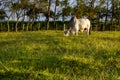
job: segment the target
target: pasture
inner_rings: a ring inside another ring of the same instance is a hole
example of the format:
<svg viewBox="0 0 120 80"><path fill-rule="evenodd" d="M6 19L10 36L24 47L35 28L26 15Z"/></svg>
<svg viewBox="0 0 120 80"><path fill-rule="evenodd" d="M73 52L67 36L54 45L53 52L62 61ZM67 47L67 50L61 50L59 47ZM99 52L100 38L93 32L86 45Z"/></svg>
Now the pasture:
<svg viewBox="0 0 120 80"><path fill-rule="evenodd" d="M13 33L15 32L3 33L5 32L0 33L0 80L115 80L119 78L120 76L120 32L90 32L93 33L89 36L80 32L78 36L68 36L70 37L63 36L63 31L35 31L33 32L21 32Z"/></svg>

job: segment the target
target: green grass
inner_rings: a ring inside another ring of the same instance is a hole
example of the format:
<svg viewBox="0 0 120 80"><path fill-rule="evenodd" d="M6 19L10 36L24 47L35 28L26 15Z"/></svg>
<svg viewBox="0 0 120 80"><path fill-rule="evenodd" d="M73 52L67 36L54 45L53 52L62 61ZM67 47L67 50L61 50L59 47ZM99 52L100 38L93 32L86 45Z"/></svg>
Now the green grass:
<svg viewBox="0 0 120 80"><path fill-rule="evenodd" d="M89 36L86 35L82 33L79 33L79 36L73 36L67 37L63 36L63 32L61 31L38 31L36 32L20 32L16 33L12 32L6 33L0 33L0 80L115 80L120 77L120 32L94 32Z"/></svg>

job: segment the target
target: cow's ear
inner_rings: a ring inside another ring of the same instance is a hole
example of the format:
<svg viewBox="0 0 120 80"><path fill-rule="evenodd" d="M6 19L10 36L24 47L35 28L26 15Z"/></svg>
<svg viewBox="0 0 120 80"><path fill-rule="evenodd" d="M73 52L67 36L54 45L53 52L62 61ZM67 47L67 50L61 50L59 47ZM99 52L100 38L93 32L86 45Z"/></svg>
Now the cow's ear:
<svg viewBox="0 0 120 80"><path fill-rule="evenodd" d="M77 19L76 15L75 17L75 21Z"/></svg>
<svg viewBox="0 0 120 80"><path fill-rule="evenodd" d="M75 15L74 18L74 22L76 22L77 17Z"/></svg>

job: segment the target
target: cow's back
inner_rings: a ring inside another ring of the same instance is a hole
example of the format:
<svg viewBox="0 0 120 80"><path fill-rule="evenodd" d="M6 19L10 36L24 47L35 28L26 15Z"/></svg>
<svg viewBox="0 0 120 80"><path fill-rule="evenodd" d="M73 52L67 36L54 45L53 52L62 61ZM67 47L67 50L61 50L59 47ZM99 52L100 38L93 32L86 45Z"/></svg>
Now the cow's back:
<svg viewBox="0 0 120 80"><path fill-rule="evenodd" d="M80 29L83 28L90 28L90 23L89 19L79 19L79 23Z"/></svg>
<svg viewBox="0 0 120 80"><path fill-rule="evenodd" d="M86 20L87 28L90 28L90 20L88 19L84 19Z"/></svg>

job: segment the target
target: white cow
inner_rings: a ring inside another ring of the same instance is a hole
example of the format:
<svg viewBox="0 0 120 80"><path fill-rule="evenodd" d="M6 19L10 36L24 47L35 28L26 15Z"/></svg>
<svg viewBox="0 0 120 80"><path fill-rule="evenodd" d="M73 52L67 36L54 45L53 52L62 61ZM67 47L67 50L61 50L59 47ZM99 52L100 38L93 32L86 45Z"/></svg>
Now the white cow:
<svg viewBox="0 0 120 80"><path fill-rule="evenodd" d="M75 33L77 36L79 31L84 32L86 32L88 36L90 33L90 20L88 19L77 19L76 16L73 16L69 22L68 27L68 29L64 30L64 34L65 36L74 35Z"/></svg>

